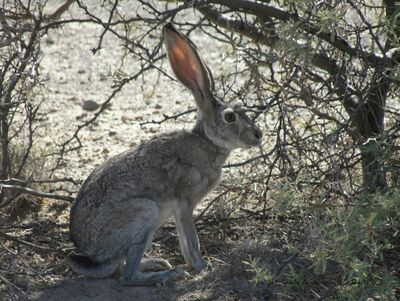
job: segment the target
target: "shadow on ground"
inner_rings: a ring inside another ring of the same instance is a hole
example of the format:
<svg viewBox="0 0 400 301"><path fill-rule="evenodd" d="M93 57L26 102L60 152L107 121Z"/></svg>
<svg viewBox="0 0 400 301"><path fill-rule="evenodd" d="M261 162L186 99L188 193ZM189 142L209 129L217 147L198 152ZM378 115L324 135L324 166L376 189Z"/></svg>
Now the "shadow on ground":
<svg viewBox="0 0 400 301"><path fill-rule="evenodd" d="M187 278L177 280L162 287L124 287L115 279L89 279L78 276L72 279L68 279L53 287L48 288L41 292L32 292L29 297L21 300L38 301L104 301L109 300L116 301L120 300L147 301L163 300L168 301L187 301L191 300L202 301L218 300L223 301L261 300L276 301L289 300L277 292L283 283L277 279L283 274L289 271L288 264L292 264L292 268L303 270L306 264L297 258L295 254L290 254L281 250L272 248L265 244L252 242L238 245L218 255L225 260L212 261L213 269ZM255 264L259 268L270 272L277 280L272 283L267 283L261 279L259 284L255 285L251 279L261 276L253 272L245 262L250 258L259 258Z"/></svg>
<svg viewBox="0 0 400 301"><path fill-rule="evenodd" d="M121 300L149 301L162 300L176 300L177 298L173 283L168 286L159 288L155 287L125 287L120 285L116 279L87 279L78 277L64 281L58 285L41 292L35 292L28 298L23 299L21 300L38 301L105 301L111 300L116 301Z"/></svg>

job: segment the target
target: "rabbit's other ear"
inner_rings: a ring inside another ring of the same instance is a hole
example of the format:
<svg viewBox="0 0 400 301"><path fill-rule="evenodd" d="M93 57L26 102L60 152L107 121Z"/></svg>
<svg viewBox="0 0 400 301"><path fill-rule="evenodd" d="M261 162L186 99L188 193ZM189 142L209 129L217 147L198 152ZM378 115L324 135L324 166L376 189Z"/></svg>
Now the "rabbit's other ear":
<svg viewBox="0 0 400 301"><path fill-rule="evenodd" d="M214 84L212 76L208 67L204 64L196 50L194 44L186 37L180 33L169 23L163 27L165 45L170 64L177 78L197 96L199 96L204 99L212 94Z"/></svg>

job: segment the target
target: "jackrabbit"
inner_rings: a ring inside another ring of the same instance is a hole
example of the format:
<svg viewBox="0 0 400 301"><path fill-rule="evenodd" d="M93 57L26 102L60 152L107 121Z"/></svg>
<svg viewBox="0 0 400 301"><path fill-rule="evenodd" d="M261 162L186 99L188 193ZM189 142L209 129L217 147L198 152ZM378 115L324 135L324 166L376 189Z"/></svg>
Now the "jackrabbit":
<svg viewBox="0 0 400 301"><path fill-rule="evenodd" d="M241 108L223 102L215 96L213 79L210 71L199 56L193 43L170 24L166 24L163 29L164 41L170 64L176 76L192 93L197 106L197 120L192 130L185 130L162 134L135 148L110 159L95 169L84 182L71 209L70 224L70 236L81 255L71 255L69 259L72 269L81 274L92 277L105 277L113 275L124 263L121 281L127 285L150 285L176 277L180 270L174 269L145 273L141 259L145 251L151 244L154 233L170 216L174 215L182 253L186 262L199 272L208 266L201 256L198 238L193 219L193 210L197 203L219 182L223 165L231 150L238 148L247 148L260 145L262 134L260 130ZM158 260L146 260L161 267L170 268L168 261Z"/></svg>

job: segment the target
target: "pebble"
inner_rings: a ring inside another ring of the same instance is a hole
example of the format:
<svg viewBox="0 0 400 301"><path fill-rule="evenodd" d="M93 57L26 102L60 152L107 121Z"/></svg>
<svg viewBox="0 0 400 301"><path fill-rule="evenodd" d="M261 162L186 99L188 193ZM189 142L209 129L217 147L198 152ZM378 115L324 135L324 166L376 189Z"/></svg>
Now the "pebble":
<svg viewBox="0 0 400 301"><path fill-rule="evenodd" d="M131 114L123 114L121 117L122 121L127 124L127 123L131 123L134 119L134 116Z"/></svg>
<svg viewBox="0 0 400 301"><path fill-rule="evenodd" d="M93 111L97 110L100 106L98 103L92 100L88 100L84 101L82 106L83 110L89 111Z"/></svg>
<svg viewBox="0 0 400 301"><path fill-rule="evenodd" d="M49 37L48 36L45 40L45 42L47 45L51 45L55 44L55 43L54 39L53 39Z"/></svg>
<svg viewBox="0 0 400 301"><path fill-rule="evenodd" d="M140 121L144 120L144 117L141 115L125 114L123 114L121 118L124 123L130 123L134 121Z"/></svg>
<svg viewBox="0 0 400 301"><path fill-rule="evenodd" d="M87 118L87 113L83 113L83 114L76 116L76 120L81 120L85 118L86 116Z"/></svg>

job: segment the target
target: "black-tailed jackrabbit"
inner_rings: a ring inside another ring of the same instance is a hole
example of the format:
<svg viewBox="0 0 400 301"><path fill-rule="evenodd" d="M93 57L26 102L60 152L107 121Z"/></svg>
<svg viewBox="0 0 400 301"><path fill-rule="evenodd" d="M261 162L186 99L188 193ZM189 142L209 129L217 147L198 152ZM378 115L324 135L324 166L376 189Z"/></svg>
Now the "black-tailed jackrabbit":
<svg viewBox="0 0 400 301"><path fill-rule="evenodd" d="M107 277L115 273L124 262L122 282L128 285L146 285L165 281L176 276L179 272L175 269L144 273L142 255L151 244L154 233L170 216L174 215L182 253L186 262L199 271L207 266L199 251L199 243L192 214L195 206L219 181L223 165L231 150L260 145L262 135L260 130L246 114L238 107L224 103L215 96L213 79L210 71L199 56L193 43L170 24L163 28L164 40L170 64L176 76L193 93L197 108L197 122L191 131L184 130L159 135L133 149L112 158L94 170L83 184L71 209L70 228L70 236L81 255L72 255L69 260L72 269L81 274L93 277ZM168 267L168 262L158 259L150 262Z"/></svg>

